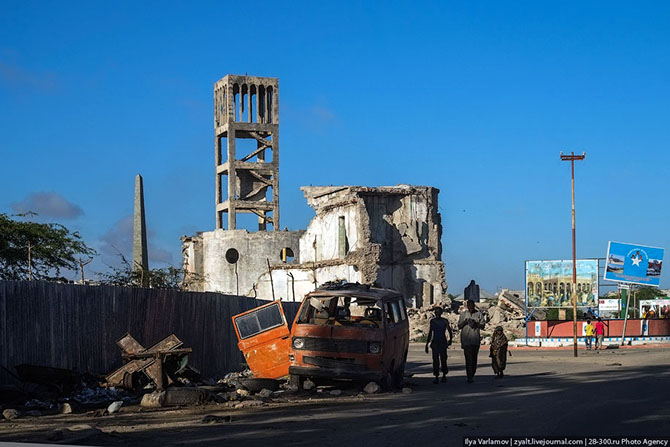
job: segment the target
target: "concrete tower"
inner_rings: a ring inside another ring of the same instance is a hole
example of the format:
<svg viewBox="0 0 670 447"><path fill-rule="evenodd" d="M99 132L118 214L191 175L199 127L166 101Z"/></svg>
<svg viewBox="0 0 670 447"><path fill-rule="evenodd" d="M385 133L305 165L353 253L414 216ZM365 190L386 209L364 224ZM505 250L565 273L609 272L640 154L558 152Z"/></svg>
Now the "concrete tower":
<svg viewBox="0 0 670 447"><path fill-rule="evenodd" d="M236 217L238 213L252 213L258 216L258 230L267 230L267 223L272 224L273 230L279 230L279 142L278 79L252 76L238 76L229 74L214 84L214 96L215 161L216 165L216 229L224 229L224 223L227 216L227 230L235 230L237 225Z"/></svg>
<svg viewBox="0 0 670 447"><path fill-rule="evenodd" d="M133 271L148 271L147 230L146 232L145 212L143 190L143 181L142 176L138 174L135 179L134 215L133 238L133 263L132 267ZM142 275L142 286L147 286L148 281L147 275Z"/></svg>

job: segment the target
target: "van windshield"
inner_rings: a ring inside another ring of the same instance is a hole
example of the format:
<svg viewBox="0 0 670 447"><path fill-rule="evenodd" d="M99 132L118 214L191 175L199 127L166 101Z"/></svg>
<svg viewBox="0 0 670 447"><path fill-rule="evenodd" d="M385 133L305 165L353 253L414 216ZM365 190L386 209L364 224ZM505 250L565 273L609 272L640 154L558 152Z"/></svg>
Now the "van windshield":
<svg viewBox="0 0 670 447"><path fill-rule="evenodd" d="M320 297L318 298L308 298L302 307L299 315L298 324L310 324L322 326L331 325L364 328L381 328L383 325L383 312L379 302L369 298L347 297Z"/></svg>

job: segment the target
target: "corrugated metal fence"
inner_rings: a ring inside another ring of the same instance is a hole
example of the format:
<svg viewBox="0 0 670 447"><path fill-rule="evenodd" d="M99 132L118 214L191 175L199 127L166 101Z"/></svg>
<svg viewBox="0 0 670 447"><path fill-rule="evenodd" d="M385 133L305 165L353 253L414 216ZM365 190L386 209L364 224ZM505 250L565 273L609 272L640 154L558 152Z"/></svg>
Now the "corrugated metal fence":
<svg viewBox="0 0 670 447"><path fill-rule="evenodd" d="M13 371L15 365L26 363L104 374L120 366L120 350L114 343L127 332L147 348L173 332L194 352L190 355L190 364L201 370L204 377L222 377L226 372L240 370L243 358L237 347L237 341L231 321L231 316L268 302L263 300L214 293L186 292L171 290L61 284L41 281L0 281L0 364ZM290 325L297 311L298 303L286 302L283 306ZM10 376L0 368L0 384L9 381Z"/></svg>

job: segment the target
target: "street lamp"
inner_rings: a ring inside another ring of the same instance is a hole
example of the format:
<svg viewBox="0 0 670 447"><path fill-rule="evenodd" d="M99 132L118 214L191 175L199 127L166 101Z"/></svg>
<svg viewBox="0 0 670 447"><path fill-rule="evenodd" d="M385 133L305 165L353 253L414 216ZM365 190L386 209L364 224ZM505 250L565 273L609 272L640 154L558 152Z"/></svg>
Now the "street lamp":
<svg viewBox="0 0 670 447"><path fill-rule="evenodd" d="M573 263L572 288L573 308L573 331L574 353L574 357L578 357L577 334L577 314L576 269L576 249L575 226L575 205L574 172L574 161L584 160L585 156L585 152L581 155L576 155L572 151L570 155L565 155L561 152L560 156L562 161L571 161L572 195L572 241Z"/></svg>

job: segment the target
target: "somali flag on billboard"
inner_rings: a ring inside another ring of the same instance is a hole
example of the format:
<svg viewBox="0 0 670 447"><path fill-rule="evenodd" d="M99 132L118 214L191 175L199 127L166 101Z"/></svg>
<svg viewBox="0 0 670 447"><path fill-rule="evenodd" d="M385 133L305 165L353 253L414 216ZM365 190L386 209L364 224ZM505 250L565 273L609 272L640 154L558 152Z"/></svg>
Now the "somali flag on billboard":
<svg viewBox="0 0 670 447"><path fill-rule="evenodd" d="M664 252L663 248L654 247L616 242L609 242L604 278L606 280L628 283L655 286L660 286L660 278Z"/></svg>

